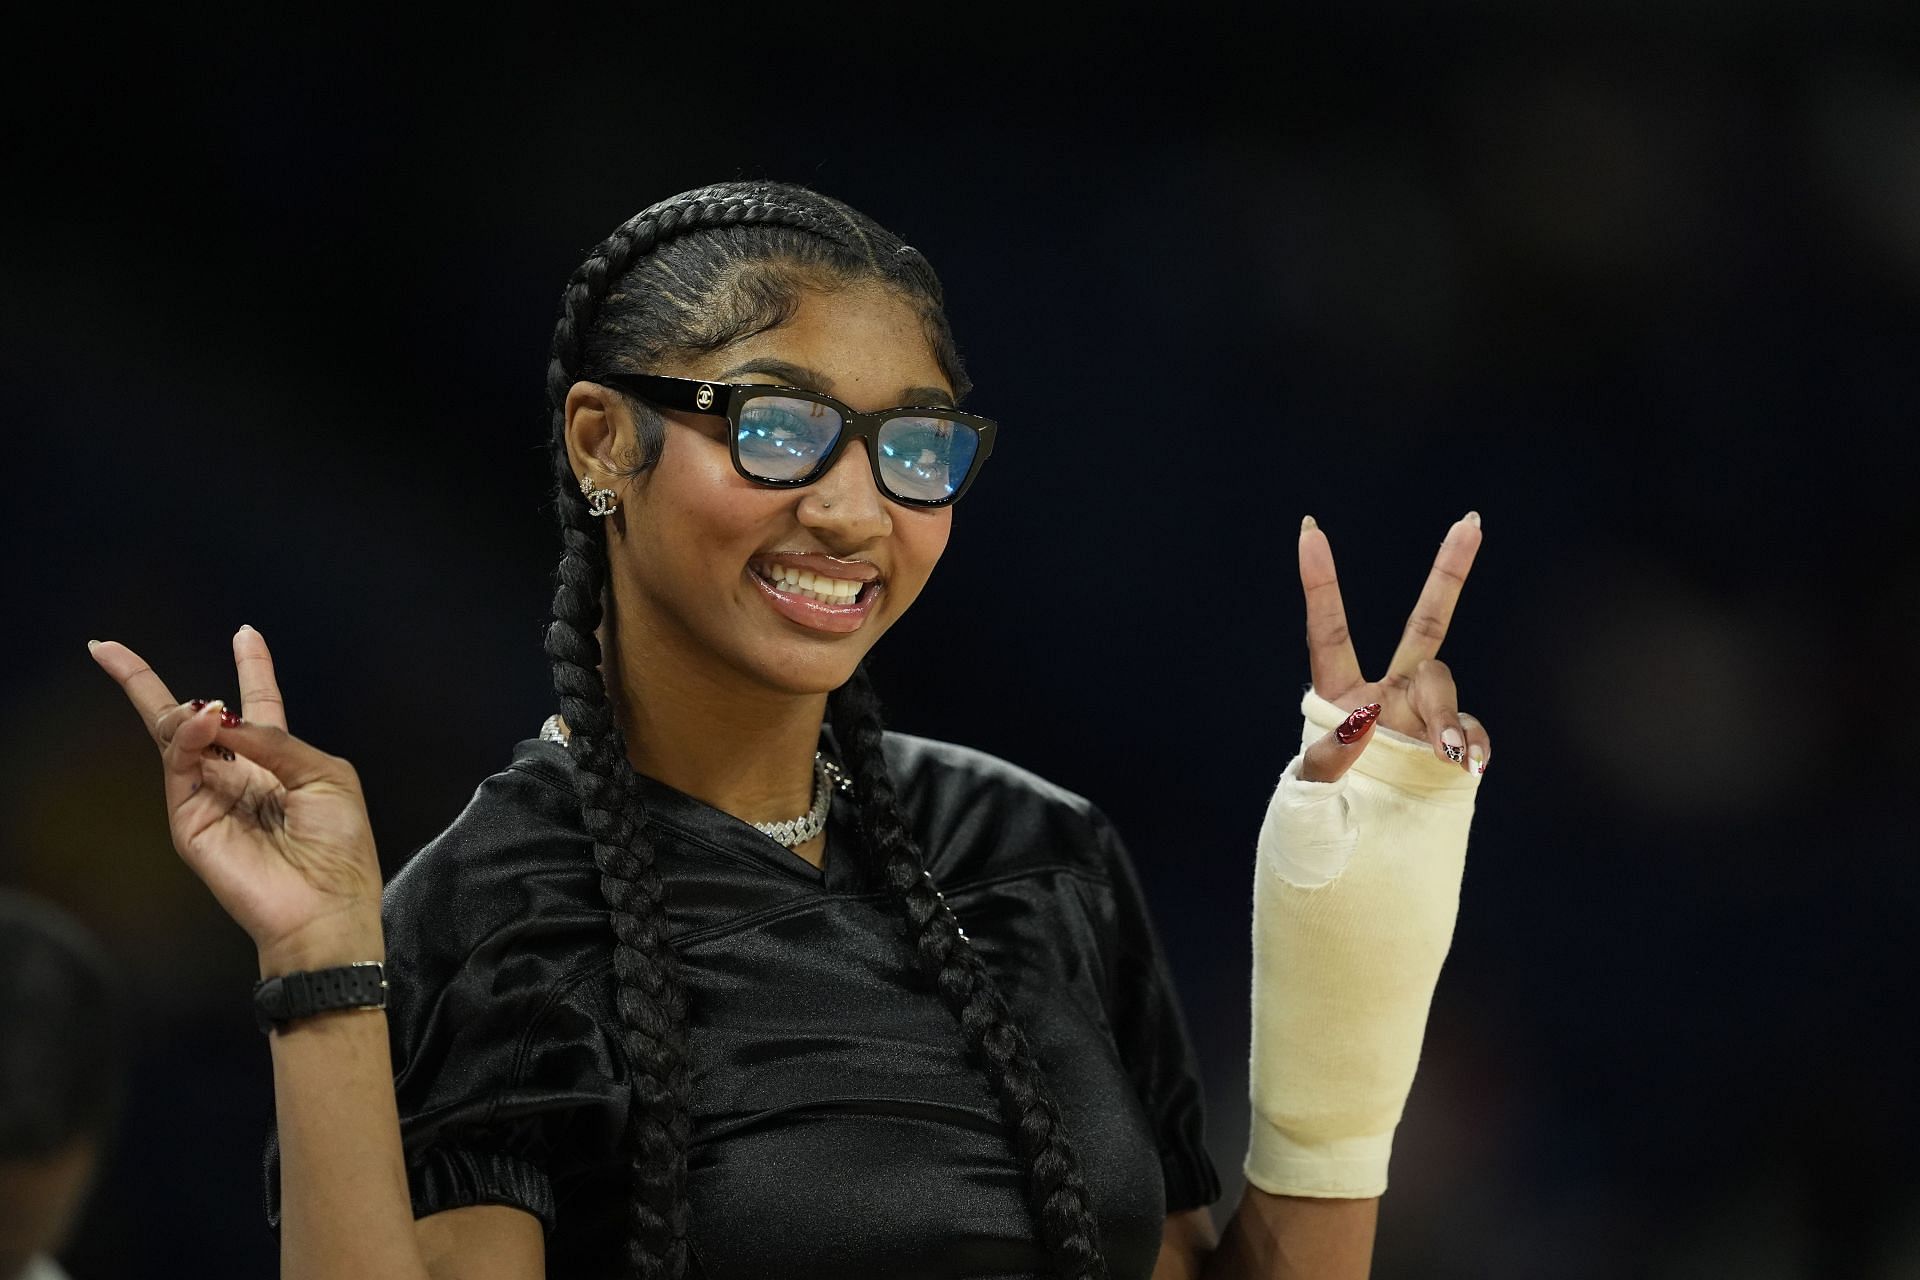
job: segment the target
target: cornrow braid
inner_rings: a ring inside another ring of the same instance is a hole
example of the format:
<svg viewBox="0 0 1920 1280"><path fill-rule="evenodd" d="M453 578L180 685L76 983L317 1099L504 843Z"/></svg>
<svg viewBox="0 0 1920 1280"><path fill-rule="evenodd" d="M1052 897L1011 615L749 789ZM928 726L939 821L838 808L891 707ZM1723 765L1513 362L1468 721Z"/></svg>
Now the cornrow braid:
<svg viewBox="0 0 1920 1280"><path fill-rule="evenodd" d="M915 957L962 1029L970 1059L992 1085L1026 1171L1026 1200L1059 1275L1074 1280L1105 1280L1108 1270L1099 1247L1097 1225L1077 1155L1066 1134L1058 1105L1015 1015L933 883L899 809L895 789L882 753L882 711L863 663L848 682L830 696L829 712L837 743L855 783L866 868L905 916Z"/></svg>
<svg viewBox="0 0 1920 1280"><path fill-rule="evenodd" d="M640 215L613 232L575 271L566 288L547 369L547 392L554 419L552 458L563 547L545 644L561 713L571 731L570 750L578 762L583 822L590 835L615 938L614 969L623 1043L634 1070L627 1132L633 1146L628 1263L641 1280L678 1280L686 1274L688 1244L687 1151L691 1129L684 990L666 935L665 896L640 796L599 667L602 655L597 635L608 565L604 535L577 489L566 447L565 401L581 363L582 336L592 328L601 299L634 260L674 234L696 226L716 227L793 216L773 206L745 199L719 203L689 201Z"/></svg>
<svg viewBox="0 0 1920 1280"><path fill-rule="evenodd" d="M580 783L581 808L614 935L615 1002L633 1083L626 1131L632 1152L627 1269L645 1280L680 1280L688 1271L690 1224L687 1179L691 1114L686 995L668 938L666 900L642 798L601 669L600 626L609 567L604 531L579 492L567 448L565 401L574 383L620 369L642 371L666 354L712 351L787 319L808 274L843 281L876 278L918 301L930 345L959 396L968 385L942 309L942 286L924 256L841 203L792 185L733 183L699 189L640 212L596 246L567 282L545 377L552 424L550 455L562 547L545 646ZM830 716L861 797L861 872L902 913L907 942L959 1024L970 1060L992 1084L1026 1173L1027 1202L1059 1276L1104 1280L1106 1269L1084 1180L1045 1079L1011 1010L934 891L899 810L881 750L880 708L863 670L830 698ZM635 474L658 460L660 419L631 401L640 438Z"/></svg>

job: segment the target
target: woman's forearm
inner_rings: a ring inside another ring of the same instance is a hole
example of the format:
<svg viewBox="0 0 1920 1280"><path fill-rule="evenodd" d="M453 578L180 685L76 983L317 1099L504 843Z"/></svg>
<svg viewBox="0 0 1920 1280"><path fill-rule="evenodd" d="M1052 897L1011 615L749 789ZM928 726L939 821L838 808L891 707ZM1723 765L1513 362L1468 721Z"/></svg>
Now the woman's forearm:
<svg viewBox="0 0 1920 1280"><path fill-rule="evenodd" d="M1328 1199L1275 1195L1248 1185L1216 1248L1205 1256L1201 1280L1364 1280L1369 1274L1377 1220L1379 1199Z"/></svg>
<svg viewBox="0 0 1920 1280"><path fill-rule="evenodd" d="M417 1238L404 1166L385 1012L375 1010L343 1010L302 1019L272 1034L272 1054L281 1167L281 1280L427 1280L428 1273ZM325 953L262 958L262 976L380 958L377 942L325 947Z"/></svg>

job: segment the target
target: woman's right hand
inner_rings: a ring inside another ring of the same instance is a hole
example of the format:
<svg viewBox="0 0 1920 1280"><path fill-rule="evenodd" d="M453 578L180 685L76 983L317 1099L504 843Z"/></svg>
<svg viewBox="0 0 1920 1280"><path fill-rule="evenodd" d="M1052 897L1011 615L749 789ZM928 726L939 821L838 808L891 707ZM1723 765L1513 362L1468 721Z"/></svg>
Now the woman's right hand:
<svg viewBox="0 0 1920 1280"><path fill-rule="evenodd" d="M263 976L384 958L380 919L381 872L359 780L351 764L290 736L267 644L257 631L245 626L234 636L233 651L243 703L239 715L217 703L180 703L140 657L118 641L90 642L91 655L122 686L161 752L170 830L176 850L259 948Z"/></svg>

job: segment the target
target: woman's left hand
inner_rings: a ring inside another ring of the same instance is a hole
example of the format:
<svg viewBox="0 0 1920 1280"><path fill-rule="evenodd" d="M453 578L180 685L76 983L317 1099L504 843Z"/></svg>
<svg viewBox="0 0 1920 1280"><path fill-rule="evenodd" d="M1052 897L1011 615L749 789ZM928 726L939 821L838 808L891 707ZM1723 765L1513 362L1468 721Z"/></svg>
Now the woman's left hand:
<svg viewBox="0 0 1920 1280"><path fill-rule="evenodd" d="M1305 521L1298 544L1315 699L1304 700L1309 726L1328 727L1327 702L1345 712L1377 703L1377 714L1308 739L1302 756L1282 773L1261 827L1255 862L1250 1096L1255 1113L1245 1170L1250 1184L1274 1196L1367 1200L1384 1192L1392 1143L1417 1068L1428 1012L1456 921L1468 836L1488 740L1478 720L1460 713L1452 674L1436 657L1482 535L1472 513L1450 527L1392 660L1378 680L1366 680L1354 651L1326 534ZM1330 789L1367 750L1376 752L1364 778ZM1405 738L1373 746L1370 725L1384 725ZM1442 764L1422 758L1422 742Z"/></svg>
<svg viewBox="0 0 1920 1280"><path fill-rule="evenodd" d="M1353 646L1327 535L1308 516L1299 537L1299 568L1305 599L1310 669L1314 693L1346 711L1378 702L1381 708L1375 723L1428 743L1438 758L1473 773L1484 772L1490 753L1490 739L1480 720L1459 710L1457 689L1448 666L1436 658L1482 538L1479 514L1471 512L1450 526L1387 670L1378 680L1367 680ZM1330 741L1307 752L1299 775L1307 781L1330 781L1342 774L1359 752L1333 749Z"/></svg>

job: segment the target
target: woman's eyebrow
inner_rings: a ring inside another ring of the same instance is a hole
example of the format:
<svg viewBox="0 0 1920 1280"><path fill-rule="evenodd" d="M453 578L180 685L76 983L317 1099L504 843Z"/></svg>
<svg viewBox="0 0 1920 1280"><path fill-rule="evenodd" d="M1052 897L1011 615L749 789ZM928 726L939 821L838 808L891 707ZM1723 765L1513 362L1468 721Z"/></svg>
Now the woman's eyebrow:
<svg viewBox="0 0 1920 1280"><path fill-rule="evenodd" d="M763 357L749 360L722 373L717 380L725 381L738 375L756 373L773 375L789 385L827 394L831 394L832 378L818 371L776 358Z"/></svg>

